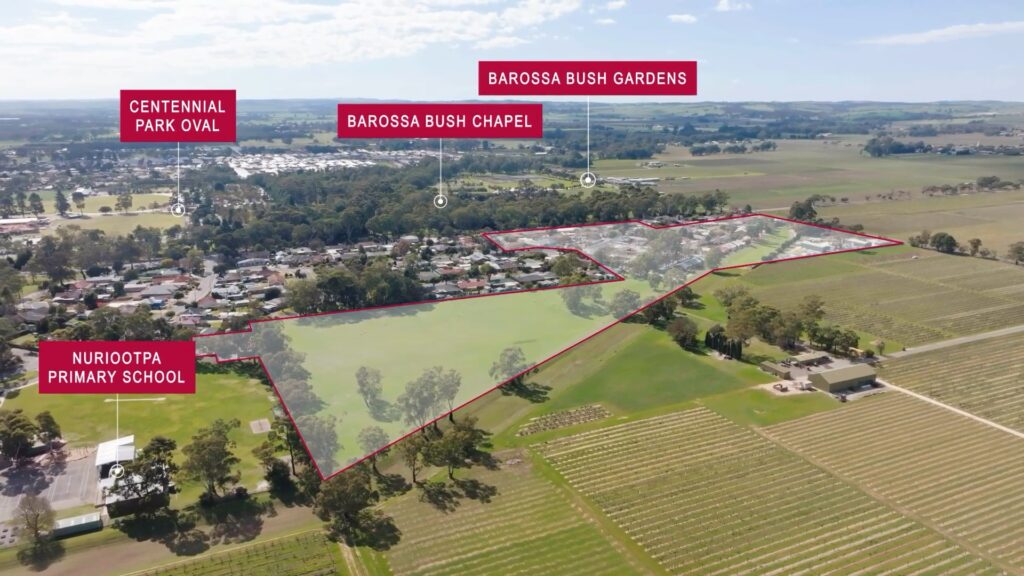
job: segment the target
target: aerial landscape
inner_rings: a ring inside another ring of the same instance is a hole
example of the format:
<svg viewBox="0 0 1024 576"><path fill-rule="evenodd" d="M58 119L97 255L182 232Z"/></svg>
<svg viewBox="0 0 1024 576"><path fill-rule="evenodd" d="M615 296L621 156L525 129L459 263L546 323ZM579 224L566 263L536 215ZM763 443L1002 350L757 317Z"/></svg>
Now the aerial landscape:
<svg viewBox="0 0 1024 576"><path fill-rule="evenodd" d="M180 576L625 575L1024 575L1024 104L1015 52L1024 33L1021 7L998 2L819 4L726 0L661 3L568 0L467 2L57 0L0 8L0 471L0 574Z"/></svg>

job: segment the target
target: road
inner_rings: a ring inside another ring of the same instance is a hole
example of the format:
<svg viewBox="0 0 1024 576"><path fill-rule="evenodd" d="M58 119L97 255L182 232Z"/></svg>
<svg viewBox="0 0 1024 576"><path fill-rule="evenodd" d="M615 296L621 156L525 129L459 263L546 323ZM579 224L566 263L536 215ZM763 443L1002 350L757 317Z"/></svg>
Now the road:
<svg viewBox="0 0 1024 576"><path fill-rule="evenodd" d="M1019 325L997 330L950 339L923 345L887 354L886 358L894 359L916 354L942 349L982 340L1024 332L1024 325Z"/></svg>

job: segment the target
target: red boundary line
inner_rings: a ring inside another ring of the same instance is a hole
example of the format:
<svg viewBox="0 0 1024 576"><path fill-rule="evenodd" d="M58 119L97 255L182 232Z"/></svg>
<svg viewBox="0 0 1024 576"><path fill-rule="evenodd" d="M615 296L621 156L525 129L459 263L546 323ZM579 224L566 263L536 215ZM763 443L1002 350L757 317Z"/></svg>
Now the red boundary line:
<svg viewBox="0 0 1024 576"><path fill-rule="evenodd" d="M616 277L612 280L604 280L543 288L533 288L493 294L481 294L438 300L432 300L377 306L348 310L333 311L251 320L247 328L236 331L193 336L193 342L196 338L245 333L251 333L253 323L287 320L427 304L432 304L477 298L499 296L625 281L624 277L579 249L573 248L535 246L519 248L507 248L490 236L527 232L623 224L637 224L653 229L664 229L753 217L764 217L881 241L881 245L850 249L713 268L616 320L505 380L389 443L385 446L327 475L320 469L292 415L260 356L256 355L222 360L215 353L201 354L196 358L213 357L217 364L249 360L256 360L261 367L316 470L321 479L325 481L363 462L496 390L509 382L534 370L570 350L608 330L614 326L708 276L722 270L752 267L760 265L897 246L905 244L899 240L810 223L766 213L751 213L658 226L636 219L632 220L552 226L480 233L485 238L505 253L524 251L549 250L574 253L592 262L605 271Z"/></svg>

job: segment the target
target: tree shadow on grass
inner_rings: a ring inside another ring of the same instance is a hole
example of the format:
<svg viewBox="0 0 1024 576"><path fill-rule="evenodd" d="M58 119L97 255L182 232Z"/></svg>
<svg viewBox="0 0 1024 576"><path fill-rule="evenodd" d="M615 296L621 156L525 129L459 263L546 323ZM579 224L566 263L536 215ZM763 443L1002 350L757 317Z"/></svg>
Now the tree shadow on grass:
<svg viewBox="0 0 1024 576"><path fill-rule="evenodd" d="M254 539L262 532L264 521L264 516L273 516L277 514L272 502L260 502L247 496L238 496L211 506L199 506L197 512L210 527L209 536L213 543L219 543L224 544L246 542Z"/></svg>
<svg viewBox="0 0 1024 576"><path fill-rule="evenodd" d="M59 541L47 539L44 539L33 545L26 546L18 550L17 555L18 561L23 565L27 566L34 571L44 571L52 564L60 560L65 554L65 549L63 543Z"/></svg>
<svg viewBox="0 0 1024 576"><path fill-rule="evenodd" d="M359 517L359 525L357 531L349 540L350 545L369 547L377 551L385 551L398 544L401 538L401 531L391 517L377 510L364 510Z"/></svg>
<svg viewBox="0 0 1024 576"><path fill-rule="evenodd" d="M421 484L420 501L424 502L429 504L439 511L446 513L454 512L460 504L459 499L461 493L454 489L444 482L432 482L428 481Z"/></svg>
<svg viewBox="0 0 1024 576"><path fill-rule="evenodd" d="M508 396L516 396L524 399L532 403L543 403L549 399L549 393L552 387L534 382L526 382L521 379L517 378L503 385L499 388L502 394Z"/></svg>
<svg viewBox="0 0 1024 576"><path fill-rule="evenodd" d="M408 482L403 475L394 473L388 474L375 474L377 488L380 493L382 498L388 498L403 494L409 491L412 487Z"/></svg>
<svg viewBox="0 0 1024 576"><path fill-rule="evenodd" d="M456 479L452 482L459 488L464 497L484 503L490 503L492 498L498 494L497 487L481 482L479 479Z"/></svg>
<svg viewBox="0 0 1024 576"><path fill-rule="evenodd" d="M139 512L116 520L115 525L125 535L137 541L152 541L161 543L177 555L188 556L199 554L209 549L209 537L196 527L195 515L165 508L156 510Z"/></svg>

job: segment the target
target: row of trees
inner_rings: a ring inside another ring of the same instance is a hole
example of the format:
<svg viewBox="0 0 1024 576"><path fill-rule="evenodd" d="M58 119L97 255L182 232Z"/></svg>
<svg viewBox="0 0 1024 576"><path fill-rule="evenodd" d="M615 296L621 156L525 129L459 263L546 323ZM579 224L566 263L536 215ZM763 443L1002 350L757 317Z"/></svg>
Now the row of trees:
<svg viewBox="0 0 1024 576"><path fill-rule="evenodd" d="M317 269L316 279L299 279L291 282L288 287L288 303L297 313L304 314L319 312L343 310L424 300L425 295L420 284L416 279L414 268L410 267L403 273L392 270L386 261L378 261L362 265L357 262L345 268L325 266Z"/></svg>
<svg viewBox="0 0 1024 576"><path fill-rule="evenodd" d="M932 233L926 229L919 234L910 237L909 242L911 246L922 248L930 248L943 253L952 254L957 253L986 258L996 258L996 253L983 245L981 238L972 238L962 245L953 235L946 232Z"/></svg>
<svg viewBox="0 0 1024 576"><path fill-rule="evenodd" d="M33 418L20 409L10 410L0 409L0 455L12 460L25 456L28 450L38 442L49 446L61 437L61 428L49 411L42 411Z"/></svg>

